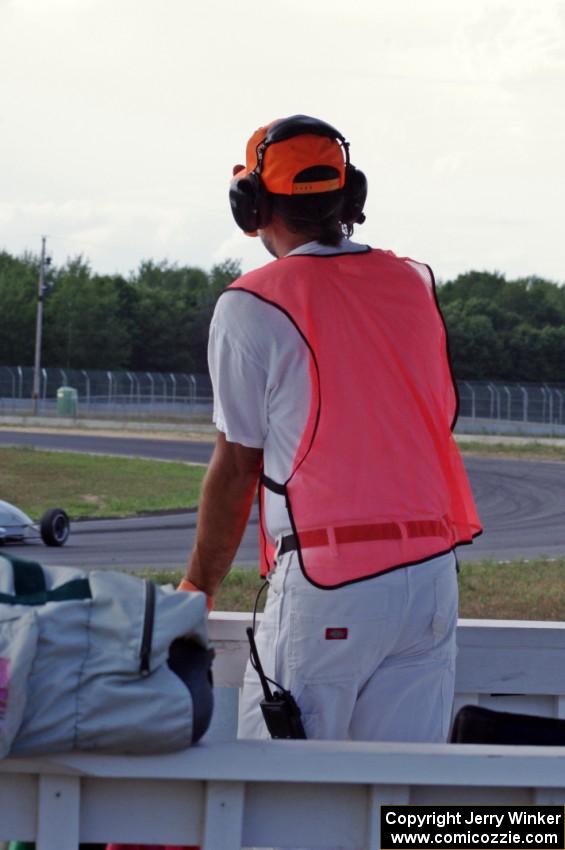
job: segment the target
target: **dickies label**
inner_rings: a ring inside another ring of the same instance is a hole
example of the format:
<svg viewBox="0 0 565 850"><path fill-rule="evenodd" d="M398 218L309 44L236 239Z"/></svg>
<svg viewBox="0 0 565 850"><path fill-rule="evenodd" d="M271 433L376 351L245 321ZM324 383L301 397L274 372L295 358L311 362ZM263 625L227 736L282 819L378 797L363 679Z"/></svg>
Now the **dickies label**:
<svg viewBox="0 0 565 850"><path fill-rule="evenodd" d="M344 640L348 638L348 628L340 628L332 627L330 628L326 628L325 633L325 640Z"/></svg>

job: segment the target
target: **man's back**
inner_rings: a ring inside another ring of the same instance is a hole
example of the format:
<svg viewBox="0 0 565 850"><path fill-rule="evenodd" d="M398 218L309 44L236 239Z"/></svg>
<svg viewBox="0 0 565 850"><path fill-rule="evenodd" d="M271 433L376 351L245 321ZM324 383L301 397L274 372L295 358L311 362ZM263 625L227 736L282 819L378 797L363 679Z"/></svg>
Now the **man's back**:
<svg viewBox="0 0 565 850"><path fill-rule="evenodd" d="M448 359L444 327L436 302L432 275L426 267L383 251L348 252L346 242L342 251L320 255L293 254L242 277L227 291L250 293L288 318L287 334L301 337L308 368L310 391L306 399L301 378L295 398L299 421L304 423L287 476L276 479L269 472L269 452L265 450L265 483L270 492L284 496L301 564L310 581L324 587L337 586L451 550L457 542L468 542L481 528L450 428L455 418L456 400ZM266 374L263 391L268 410L268 429L295 426L276 415L277 393L292 395L294 376L290 361L281 369L281 356L275 358L276 382ZM258 340L264 339L269 327L256 327ZM348 497L336 500L336 486ZM273 536L267 514L267 530Z"/></svg>

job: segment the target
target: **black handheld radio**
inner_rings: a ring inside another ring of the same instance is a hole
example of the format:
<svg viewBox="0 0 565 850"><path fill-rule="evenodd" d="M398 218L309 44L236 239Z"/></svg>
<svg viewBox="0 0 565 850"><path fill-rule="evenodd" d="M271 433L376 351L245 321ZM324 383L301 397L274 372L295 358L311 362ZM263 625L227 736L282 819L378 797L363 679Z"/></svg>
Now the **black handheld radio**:
<svg viewBox="0 0 565 850"><path fill-rule="evenodd" d="M253 629L249 627L246 631L250 646L250 652L252 663L259 676L265 697L260 704L264 719L272 739L305 739L306 736L302 722L300 709L291 693L283 688L272 693L262 667L259 657L254 637Z"/></svg>

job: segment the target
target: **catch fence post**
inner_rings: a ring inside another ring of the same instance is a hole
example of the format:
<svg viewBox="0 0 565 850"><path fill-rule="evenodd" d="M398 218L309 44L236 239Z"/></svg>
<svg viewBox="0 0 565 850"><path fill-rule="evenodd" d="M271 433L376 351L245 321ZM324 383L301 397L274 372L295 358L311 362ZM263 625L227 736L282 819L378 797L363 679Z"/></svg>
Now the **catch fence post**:
<svg viewBox="0 0 565 850"><path fill-rule="evenodd" d="M8 371L12 380L12 400L15 400L16 396L16 387L15 376L11 368L6 366L7 367L3 367Z"/></svg>
<svg viewBox="0 0 565 850"><path fill-rule="evenodd" d="M42 367L41 372L41 376L43 379L43 397L41 391L41 387L39 390L39 398L43 398L44 403L45 402L47 393L48 375L48 370Z"/></svg>
<svg viewBox="0 0 565 850"><path fill-rule="evenodd" d="M192 391L191 396L191 412L194 416L197 391L197 387L196 380L193 374L189 374L189 378L191 382Z"/></svg>
<svg viewBox="0 0 565 850"><path fill-rule="evenodd" d="M128 371L127 370L126 375L130 383L130 404L134 405L133 404L134 383L133 378L130 372Z"/></svg>
<svg viewBox="0 0 565 850"><path fill-rule="evenodd" d="M545 423L546 421L547 394L546 386L541 385L540 389L542 394L543 403L542 404L542 422Z"/></svg>
<svg viewBox="0 0 565 850"><path fill-rule="evenodd" d="M563 394L560 389L559 391L556 386L555 391L559 400L559 424L563 426Z"/></svg>
<svg viewBox="0 0 565 850"><path fill-rule="evenodd" d="M529 398L528 394L527 389L520 385L520 389L522 393L523 405L523 422L528 422L528 414Z"/></svg>
<svg viewBox="0 0 565 850"><path fill-rule="evenodd" d="M490 417L488 418L495 419L494 413L495 393L495 387L490 383L486 385L489 392L490 398Z"/></svg>
<svg viewBox="0 0 565 850"><path fill-rule="evenodd" d="M88 374L86 370L81 370L81 373L84 377L85 381L86 395L86 399L87 409L90 413L90 380Z"/></svg>
<svg viewBox="0 0 565 850"><path fill-rule="evenodd" d="M152 373L147 372L144 374L146 374L149 380L151 389L150 402L150 411L153 412L154 396L154 380L151 374Z"/></svg>
<svg viewBox="0 0 565 850"><path fill-rule="evenodd" d="M504 385L504 387L503 388L507 395L507 420L510 421L511 419L511 392L508 386Z"/></svg>

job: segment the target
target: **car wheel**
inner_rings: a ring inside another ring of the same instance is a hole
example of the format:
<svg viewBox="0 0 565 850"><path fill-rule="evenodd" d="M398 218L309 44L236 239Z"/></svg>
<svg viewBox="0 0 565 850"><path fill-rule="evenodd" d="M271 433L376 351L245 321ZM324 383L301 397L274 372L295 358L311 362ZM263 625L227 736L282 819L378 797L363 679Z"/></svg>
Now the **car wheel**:
<svg viewBox="0 0 565 850"><path fill-rule="evenodd" d="M43 542L49 546L61 546L65 544L70 534L70 523L69 518L65 511L61 509L55 508L46 511L41 519L40 528L40 532Z"/></svg>

